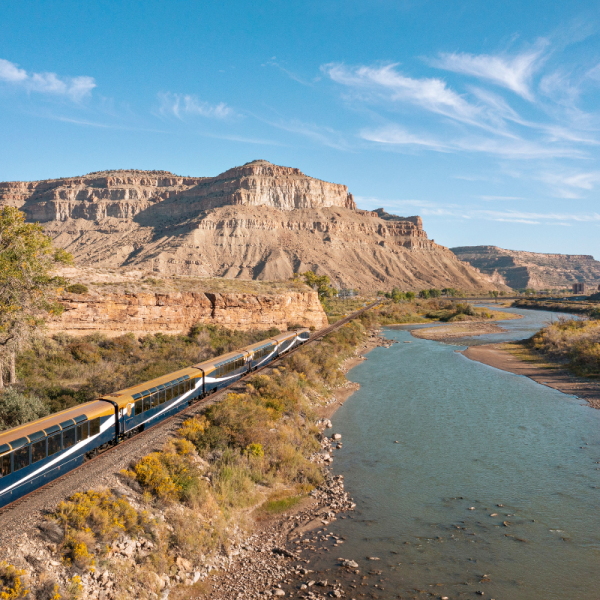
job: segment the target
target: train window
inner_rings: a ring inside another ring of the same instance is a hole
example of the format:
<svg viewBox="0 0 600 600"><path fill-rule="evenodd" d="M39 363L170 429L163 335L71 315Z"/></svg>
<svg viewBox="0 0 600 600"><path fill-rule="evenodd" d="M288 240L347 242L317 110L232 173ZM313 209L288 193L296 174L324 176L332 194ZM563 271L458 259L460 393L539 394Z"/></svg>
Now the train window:
<svg viewBox="0 0 600 600"><path fill-rule="evenodd" d="M63 431L63 449L71 448L76 442L76 429L73 427Z"/></svg>
<svg viewBox="0 0 600 600"><path fill-rule="evenodd" d="M35 463L45 458L46 458L46 438L42 439L42 440L35 442L31 445L31 462Z"/></svg>
<svg viewBox="0 0 600 600"><path fill-rule="evenodd" d="M88 424L89 423L86 421L77 425L77 441L85 440L89 437Z"/></svg>
<svg viewBox="0 0 600 600"><path fill-rule="evenodd" d="M48 456L54 455L61 450L61 432L48 437Z"/></svg>
<svg viewBox="0 0 600 600"><path fill-rule="evenodd" d="M166 399L166 401L170 401L173 397L173 389L170 385L165 391Z"/></svg>
<svg viewBox="0 0 600 600"><path fill-rule="evenodd" d="M158 397L159 393L158 392L154 392L151 396L151 406L152 408L157 406L158 404Z"/></svg>
<svg viewBox="0 0 600 600"><path fill-rule="evenodd" d="M166 394L167 390L161 390L159 393L159 404L163 404L166 400Z"/></svg>
<svg viewBox="0 0 600 600"><path fill-rule="evenodd" d="M151 405L151 395L147 396L143 399L143 412L144 412L150 409Z"/></svg>
<svg viewBox="0 0 600 600"><path fill-rule="evenodd" d="M89 431L91 437L100 433L100 417L97 418L89 421Z"/></svg>
<svg viewBox="0 0 600 600"><path fill-rule="evenodd" d="M135 402L135 414L136 416L141 414L143 411L143 399L140 399Z"/></svg>
<svg viewBox="0 0 600 600"><path fill-rule="evenodd" d="M9 453L0 457L0 478L8 475L12 473L11 464L11 454Z"/></svg>
<svg viewBox="0 0 600 600"><path fill-rule="evenodd" d="M30 445L25 446L20 448L13 453L14 457L14 471L17 471L25 467L29 466L30 462L29 451L30 453Z"/></svg>

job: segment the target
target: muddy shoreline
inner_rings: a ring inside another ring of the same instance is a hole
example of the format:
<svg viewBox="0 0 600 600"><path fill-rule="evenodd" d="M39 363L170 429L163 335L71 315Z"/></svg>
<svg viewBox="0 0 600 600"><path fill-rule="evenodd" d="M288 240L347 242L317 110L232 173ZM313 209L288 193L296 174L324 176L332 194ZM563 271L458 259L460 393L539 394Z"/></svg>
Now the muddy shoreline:
<svg viewBox="0 0 600 600"><path fill-rule="evenodd" d="M548 363L533 363L517 358L506 349L506 343L472 346L461 352L467 358L507 372L528 377L536 382L569 395L575 396L584 400L593 408L600 409L600 383L586 378L575 376L560 365Z"/></svg>

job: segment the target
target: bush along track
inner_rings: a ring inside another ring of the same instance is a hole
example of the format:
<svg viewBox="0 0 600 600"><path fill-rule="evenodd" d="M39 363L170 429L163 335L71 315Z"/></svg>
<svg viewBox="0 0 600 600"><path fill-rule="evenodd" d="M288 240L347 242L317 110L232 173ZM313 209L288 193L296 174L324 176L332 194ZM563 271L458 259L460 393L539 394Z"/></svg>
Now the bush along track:
<svg viewBox="0 0 600 600"><path fill-rule="evenodd" d="M286 594L274 585L292 575L300 575L307 569L291 561L301 557L296 545L286 548L287 541L314 527L328 523L338 512L354 508L339 477L334 479L326 469L341 442L323 434L330 423L325 416L335 391L348 383L343 374L348 362L369 339L368 331L379 316L370 311L279 362L277 366L255 375L202 413L185 420L173 439L118 474L118 486L79 493L60 503L41 526L39 534L24 537L20 549L3 568L20 570L21 589L9 598L25 597L34 598L89 598L93 599L190 597L247 598Z"/></svg>

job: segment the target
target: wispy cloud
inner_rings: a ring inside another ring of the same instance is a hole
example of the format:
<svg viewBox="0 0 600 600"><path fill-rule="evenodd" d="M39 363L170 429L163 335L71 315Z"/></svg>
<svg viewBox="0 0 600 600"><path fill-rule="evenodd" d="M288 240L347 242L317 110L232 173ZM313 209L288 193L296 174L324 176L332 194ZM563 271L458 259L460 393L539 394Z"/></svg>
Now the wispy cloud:
<svg viewBox="0 0 600 600"><path fill-rule="evenodd" d="M519 159L531 159L565 157L574 158L582 158L585 154L580 150L566 146L549 146L545 144L520 139L486 138L478 136L471 136L444 140L425 134L413 134L398 125L392 124L376 129L364 129L359 134L363 139L384 145L397 147L410 146L424 147L431 150L442 152L455 152L460 151L490 154L506 158Z"/></svg>
<svg viewBox="0 0 600 600"><path fill-rule="evenodd" d="M23 69L19 68L16 64L4 59L0 59L0 82L31 92L67 97L74 101L78 102L90 95L96 84L94 78L89 76L67 77L61 77L52 72L30 73Z"/></svg>
<svg viewBox="0 0 600 600"><path fill-rule="evenodd" d="M544 51L548 44L548 40L540 39L532 49L512 56L504 54L492 55L476 55L464 53L440 53L438 58L430 61L430 65L446 70L473 76L482 79L490 81L498 85L509 89L527 100L533 100L533 95L530 88L532 76L539 67L543 59Z"/></svg>
<svg viewBox="0 0 600 600"><path fill-rule="evenodd" d="M160 105L159 111L163 115L172 115L181 120L188 116L199 116L218 119L225 119L234 115L235 111L222 102L215 105L199 100L196 96L187 94L179 94L167 92L158 94Z"/></svg>

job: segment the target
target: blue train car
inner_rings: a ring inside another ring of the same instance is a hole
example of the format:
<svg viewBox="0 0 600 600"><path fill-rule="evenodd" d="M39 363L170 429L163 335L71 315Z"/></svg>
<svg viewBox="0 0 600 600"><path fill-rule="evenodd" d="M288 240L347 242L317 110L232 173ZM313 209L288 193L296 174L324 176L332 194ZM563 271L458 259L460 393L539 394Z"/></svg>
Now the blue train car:
<svg viewBox="0 0 600 600"><path fill-rule="evenodd" d="M100 399L114 404L118 409L120 433L121 437L129 437L135 430L140 431L159 422L188 407L191 402L204 395L202 371L193 367L189 367L143 383L112 394L104 396Z"/></svg>
<svg viewBox="0 0 600 600"><path fill-rule="evenodd" d="M85 456L92 454L99 448L111 443L115 438L115 409L111 404L101 401L94 401L55 414L37 421L5 431L0 433L0 507L4 506L60 476L83 463Z"/></svg>
<svg viewBox="0 0 600 600"><path fill-rule="evenodd" d="M236 352L232 352L204 362L194 365L194 367L202 371L204 382L204 393L209 394L229 385L238 380L243 376L248 373L251 367L251 357L249 352L245 349Z"/></svg>
<svg viewBox="0 0 600 600"><path fill-rule="evenodd" d="M244 349L249 353L248 361L250 370L254 370L266 365L267 364L277 357L277 351L278 345L276 339L268 339L248 346Z"/></svg>
<svg viewBox="0 0 600 600"><path fill-rule="evenodd" d="M301 329L294 331L289 331L276 336L272 339L278 344L277 355L280 356L288 352L294 348L308 340L310 336L310 331L307 329Z"/></svg>

